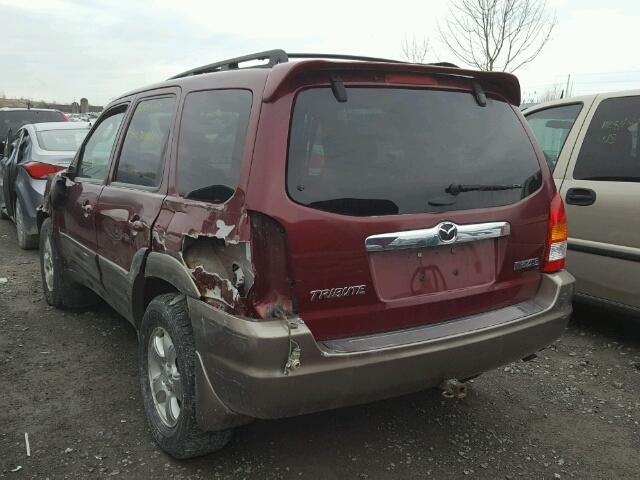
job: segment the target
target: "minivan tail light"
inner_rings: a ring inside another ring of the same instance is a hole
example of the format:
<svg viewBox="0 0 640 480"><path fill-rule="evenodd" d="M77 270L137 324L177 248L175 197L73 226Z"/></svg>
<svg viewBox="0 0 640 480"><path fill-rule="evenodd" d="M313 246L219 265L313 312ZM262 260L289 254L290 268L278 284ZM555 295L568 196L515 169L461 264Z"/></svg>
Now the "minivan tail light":
<svg viewBox="0 0 640 480"><path fill-rule="evenodd" d="M542 271L546 273L552 273L563 269L565 266L568 236L567 221L563 200L558 192L556 192L551 202L548 225L548 235L545 247L544 258L542 264Z"/></svg>
<svg viewBox="0 0 640 480"><path fill-rule="evenodd" d="M49 176L65 169L67 167L63 166L55 165L33 161L23 164L22 166L32 178L37 179L47 179Z"/></svg>

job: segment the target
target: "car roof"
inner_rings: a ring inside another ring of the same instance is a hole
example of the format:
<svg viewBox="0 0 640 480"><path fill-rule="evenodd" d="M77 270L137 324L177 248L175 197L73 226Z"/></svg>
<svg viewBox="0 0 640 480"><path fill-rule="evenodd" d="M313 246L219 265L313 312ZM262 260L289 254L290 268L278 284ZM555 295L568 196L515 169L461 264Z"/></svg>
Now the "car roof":
<svg viewBox="0 0 640 480"><path fill-rule="evenodd" d="M554 106L567 105L577 103L589 103L600 94L593 94L591 95L586 95L582 96L570 97L563 99L554 100L538 103L527 108L522 114L525 115Z"/></svg>
<svg viewBox="0 0 640 480"><path fill-rule="evenodd" d="M640 95L640 90L636 89L629 90L625 90L604 92L594 94L570 97L567 98L538 103L526 109L523 113L525 115L554 106L567 105L575 103L589 103L593 101L597 98L618 97L625 96L626 93L629 96L635 96Z"/></svg>
<svg viewBox="0 0 640 480"><path fill-rule="evenodd" d="M171 87L183 87L190 91L209 88L247 88L247 86L264 87L263 100L267 102L272 101L278 94L281 88L291 78L309 71L388 71L392 72L407 71L448 76L464 77L472 80L485 81L492 85L514 105L520 105L520 85L516 76L503 72L492 72L462 69L448 63L424 64L415 64L390 60L348 56L313 54L304 55L300 54L287 54L279 49L211 64L185 72L162 82L130 91L116 98L110 105L115 104L127 97L152 90ZM269 65L239 67L239 63L269 58ZM304 60L289 61L288 58L308 58Z"/></svg>
<svg viewBox="0 0 640 480"><path fill-rule="evenodd" d="M37 108L15 107L0 107L0 112L19 111L26 111L30 110L35 111L49 111L58 112L61 110L46 108Z"/></svg>

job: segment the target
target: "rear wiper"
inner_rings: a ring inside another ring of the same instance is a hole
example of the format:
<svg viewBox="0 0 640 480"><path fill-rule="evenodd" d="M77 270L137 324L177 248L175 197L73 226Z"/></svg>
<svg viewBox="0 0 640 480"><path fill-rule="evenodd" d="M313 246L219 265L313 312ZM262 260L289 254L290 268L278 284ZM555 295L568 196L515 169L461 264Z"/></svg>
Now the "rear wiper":
<svg viewBox="0 0 640 480"><path fill-rule="evenodd" d="M444 191L452 195L457 195L461 193L473 191L496 191L516 189L521 189L523 185L519 184L499 184L489 185L467 184L459 184L451 183Z"/></svg>

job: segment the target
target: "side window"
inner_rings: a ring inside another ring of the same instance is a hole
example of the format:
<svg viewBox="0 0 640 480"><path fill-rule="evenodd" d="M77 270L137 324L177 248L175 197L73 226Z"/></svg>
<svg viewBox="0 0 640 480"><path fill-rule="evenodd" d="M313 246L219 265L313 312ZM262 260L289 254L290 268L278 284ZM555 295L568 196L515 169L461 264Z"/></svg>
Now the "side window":
<svg viewBox="0 0 640 480"><path fill-rule="evenodd" d="M238 185L252 100L252 93L246 90L213 90L190 93L186 98L181 121L178 156L177 177L179 194L186 197L216 203L222 203L230 198Z"/></svg>
<svg viewBox="0 0 640 480"><path fill-rule="evenodd" d="M568 135L572 128L583 106L582 104L574 104L564 106L552 107L526 115L527 120L541 147L551 171L553 171Z"/></svg>
<svg viewBox="0 0 640 480"><path fill-rule="evenodd" d="M611 98L602 101L597 108L589 126L576 162L573 175L574 179L589 180L640 182L640 160L638 123L640 119L640 96L629 97Z"/></svg>
<svg viewBox="0 0 640 480"><path fill-rule="evenodd" d="M109 165L109 161L119 127L124 117L125 109L121 108L104 117L96 127L90 134L83 148L76 172L76 177L102 180L107 176Z"/></svg>
<svg viewBox="0 0 640 480"><path fill-rule="evenodd" d="M148 187L157 187L161 182L172 117L174 113L175 96L143 100L137 105L125 136L114 180L123 183Z"/></svg>

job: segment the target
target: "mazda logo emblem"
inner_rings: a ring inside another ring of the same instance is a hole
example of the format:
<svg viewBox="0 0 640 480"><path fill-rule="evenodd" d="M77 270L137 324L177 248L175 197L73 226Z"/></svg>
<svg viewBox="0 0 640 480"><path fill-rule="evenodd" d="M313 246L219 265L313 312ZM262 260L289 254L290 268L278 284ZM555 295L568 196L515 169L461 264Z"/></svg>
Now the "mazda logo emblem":
<svg viewBox="0 0 640 480"><path fill-rule="evenodd" d="M445 222L438 225L437 230L439 239L443 243L449 243L454 242L457 238L458 229L456 225L449 222Z"/></svg>

